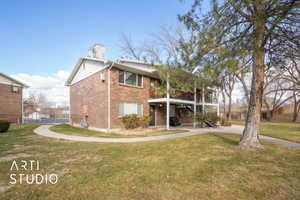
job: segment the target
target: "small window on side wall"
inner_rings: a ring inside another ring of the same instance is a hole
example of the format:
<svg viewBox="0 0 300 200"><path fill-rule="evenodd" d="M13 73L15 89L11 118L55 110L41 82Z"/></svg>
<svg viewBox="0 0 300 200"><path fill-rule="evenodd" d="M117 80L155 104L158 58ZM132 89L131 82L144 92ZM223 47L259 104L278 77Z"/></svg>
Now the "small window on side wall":
<svg viewBox="0 0 300 200"><path fill-rule="evenodd" d="M19 87L16 86L12 86L12 92L14 93L18 93L19 91Z"/></svg>

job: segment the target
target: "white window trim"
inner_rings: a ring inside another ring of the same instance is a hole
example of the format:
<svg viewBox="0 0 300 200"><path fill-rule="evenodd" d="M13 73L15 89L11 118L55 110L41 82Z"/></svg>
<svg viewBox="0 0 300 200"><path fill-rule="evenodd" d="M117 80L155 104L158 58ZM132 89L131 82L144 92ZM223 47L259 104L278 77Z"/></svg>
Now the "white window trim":
<svg viewBox="0 0 300 200"><path fill-rule="evenodd" d="M122 70L118 70L118 80L119 84L127 86L139 88L143 88L144 78L145 77L141 74L138 74L133 72ZM127 84L126 81L126 75L125 75L127 72L132 73L136 75L136 85ZM119 76L120 71L123 71L124 72L123 83L119 82L119 78L120 74ZM141 82L141 86L138 86L138 76L140 75L142 79Z"/></svg>
<svg viewBox="0 0 300 200"><path fill-rule="evenodd" d="M143 105L144 107L143 103L128 102L119 102L121 103L117 104L117 114L119 118L121 118L126 115L127 115L129 114L124 114L124 110L122 112L123 114L123 116L118 114L121 112L119 112L120 104L131 104L136 104L137 108L137 112L138 112L138 105L142 106L141 107L141 111L140 115L138 115L138 113L133 113L131 114L136 114L136 115L141 116L143 115L143 110L144 112ZM123 110L124 108L124 106L125 105L123 105Z"/></svg>

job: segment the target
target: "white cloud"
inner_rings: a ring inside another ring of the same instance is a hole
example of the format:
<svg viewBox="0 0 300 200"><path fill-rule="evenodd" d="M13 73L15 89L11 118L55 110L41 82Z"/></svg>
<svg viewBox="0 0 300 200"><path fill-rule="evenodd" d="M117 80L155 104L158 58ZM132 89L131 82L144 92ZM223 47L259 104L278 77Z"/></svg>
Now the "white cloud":
<svg viewBox="0 0 300 200"><path fill-rule="evenodd" d="M66 71L60 70L55 73L48 76L44 76L27 74L23 73L11 75L11 77L12 77L28 85L30 87L24 90L24 98L28 97L29 93L33 92L36 93L42 93L46 96L48 100L58 105L69 104L69 91L68 87L64 86L65 82L67 79L70 73Z"/></svg>

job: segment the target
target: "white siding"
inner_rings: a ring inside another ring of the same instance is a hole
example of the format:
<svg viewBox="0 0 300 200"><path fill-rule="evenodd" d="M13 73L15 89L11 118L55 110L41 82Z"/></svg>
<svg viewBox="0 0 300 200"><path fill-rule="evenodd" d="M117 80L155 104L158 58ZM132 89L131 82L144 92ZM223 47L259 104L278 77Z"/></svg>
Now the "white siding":
<svg viewBox="0 0 300 200"><path fill-rule="evenodd" d="M105 66L104 63L99 62L95 61L88 60L84 60L79 68L78 72L76 74L71 83L71 85L80 81L103 69L104 69Z"/></svg>
<svg viewBox="0 0 300 200"><path fill-rule="evenodd" d="M2 84L13 85L19 86L21 85L17 84L14 82L8 79L7 78L0 75L0 83Z"/></svg>

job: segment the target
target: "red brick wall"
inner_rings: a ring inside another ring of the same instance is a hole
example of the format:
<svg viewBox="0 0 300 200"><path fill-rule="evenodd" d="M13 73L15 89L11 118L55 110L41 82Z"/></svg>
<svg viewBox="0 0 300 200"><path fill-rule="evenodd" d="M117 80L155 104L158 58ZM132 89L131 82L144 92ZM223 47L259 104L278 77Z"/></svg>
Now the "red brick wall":
<svg viewBox="0 0 300 200"><path fill-rule="evenodd" d="M85 115L84 112L87 112L87 120L90 126L98 128L108 128L108 94L107 90L108 84L107 78L104 82L100 80L100 75L101 71L94 74L70 86L70 111L71 123L79 124L81 119L84 119ZM105 76L107 77L107 70L104 70Z"/></svg>
<svg viewBox="0 0 300 200"><path fill-rule="evenodd" d="M118 77L118 69L112 68L111 71L111 128L118 128L123 127L122 120L121 122L121 118L118 117L118 104L122 102L126 102L137 103L143 104L143 114L145 114L149 115L149 105L148 101L149 97L150 82L150 78L145 76L143 76L143 87L141 88L123 85L119 84Z"/></svg>
<svg viewBox="0 0 300 200"><path fill-rule="evenodd" d="M4 118L9 120L12 122L17 123L17 122L21 123L22 121L22 89L20 86L18 93L13 93L12 91L12 87L11 85L1 84L0 82L0 118Z"/></svg>
<svg viewBox="0 0 300 200"><path fill-rule="evenodd" d="M88 121L91 126L98 128L108 128L108 85L107 87L108 78L103 83L100 79L100 72L99 72L75 84L70 87L70 102L71 122L76 124L80 123L80 120L84 118L84 110L87 110L88 114ZM111 82L111 128L122 128L123 124L121 119L118 115L118 107L119 103L124 102L138 103L143 104L143 114L149 115L149 102L148 104L150 85L150 78L143 75L143 86L142 88L124 85L120 84L118 80L118 69L112 68L110 72ZM164 103L162 107L156 106L156 119L157 125L166 125L166 108ZM189 123L193 122L192 116L181 115L179 120L183 123ZM109 71L105 70L106 78ZM178 113L176 113L178 117Z"/></svg>

